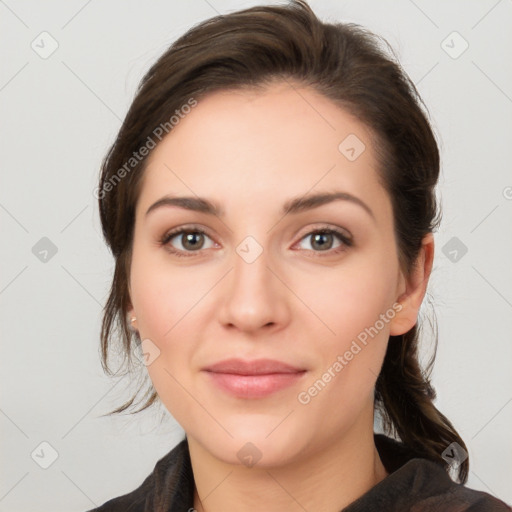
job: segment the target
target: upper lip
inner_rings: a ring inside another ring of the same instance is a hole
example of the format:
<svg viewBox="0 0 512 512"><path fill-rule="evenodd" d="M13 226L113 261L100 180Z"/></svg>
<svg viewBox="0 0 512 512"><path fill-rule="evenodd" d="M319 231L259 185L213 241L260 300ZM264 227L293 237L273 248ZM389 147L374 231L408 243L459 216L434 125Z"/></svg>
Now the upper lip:
<svg viewBox="0 0 512 512"><path fill-rule="evenodd" d="M299 373L305 371L305 370L280 361L268 359L243 360L239 359L228 359L208 366L203 369L206 371L217 373L245 375L263 375L272 374Z"/></svg>

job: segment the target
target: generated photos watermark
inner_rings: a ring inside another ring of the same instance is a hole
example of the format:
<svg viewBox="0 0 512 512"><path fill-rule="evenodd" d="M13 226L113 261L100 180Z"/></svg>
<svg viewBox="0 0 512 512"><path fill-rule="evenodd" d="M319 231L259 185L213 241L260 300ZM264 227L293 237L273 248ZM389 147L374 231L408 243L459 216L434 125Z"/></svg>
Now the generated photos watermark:
<svg viewBox="0 0 512 512"><path fill-rule="evenodd" d="M368 343L370 337L372 339L380 333L384 328L403 308L402 304L398 303L394 303L385 313L382 313L372 326L366 328L358 334L357 339L353 340L348 350L345 351L343 355L338 355L336 359L318 379L306 390L300 392L297 397L299 403L306 405L324 389L349 363Z"/></svg>
<svg viewBox="0 0 512 512"><path fill-rule="evenodd" d="M190 98L187 103L181 106L180 109L176 109L174 114L165 122L159 124L147 138L143 145L136 151L132 155L116 172L105 182L101 188L97 187L93 192L94 197L101 200L111 191L116 187L118 183L132 171L157 145L186 115L190 113L192 108L198 104L197 100Z"/></svg>

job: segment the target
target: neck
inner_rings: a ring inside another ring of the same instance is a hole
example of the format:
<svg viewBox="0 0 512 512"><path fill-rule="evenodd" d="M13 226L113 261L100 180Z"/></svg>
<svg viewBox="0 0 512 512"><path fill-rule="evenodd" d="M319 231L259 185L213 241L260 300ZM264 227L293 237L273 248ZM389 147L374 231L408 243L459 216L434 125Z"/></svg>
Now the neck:
<svg viewBox="0 0 512 512"><path fill-rule="evenodd" d="M387 476L386 471L380 459L374 443L372 420L370 427L362 431L359 422L341 438L308 456L298 459L287 465L265 468L238 466L225 463L215 458L193 439L188 439L196 488L194 502L194 508L199 512L213 512L229 510L239 510L247 512L264 510L269 512L286 510L291 512L309 510L320 510L328 512L338 512L358 498Z"/></svg>

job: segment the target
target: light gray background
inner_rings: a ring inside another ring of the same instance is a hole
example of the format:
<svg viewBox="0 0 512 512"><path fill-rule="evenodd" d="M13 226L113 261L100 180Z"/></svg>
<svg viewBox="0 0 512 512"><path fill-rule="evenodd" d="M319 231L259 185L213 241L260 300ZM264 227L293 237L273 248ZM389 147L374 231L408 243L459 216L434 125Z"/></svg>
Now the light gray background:
<svg viewBox="0 0 512 512"><path fill-rule="evenodd" d="M128 396L126 380L110 380L102 374L98 352L101 315L114 263L103 242L93 193L101 159L112 142L144 72L175 38L200 20L260 3L253 1L219 0L161 1L0 1L1 70L0 75L1 162L0 217L2 233L0 291L2 334L0 426L2 434L1 511L83 511L136 488L183 434L170 417L158 424L163 407L134 417L99 418ZM434 270L429 287L439 322L440 340L433 381L438 393L437 407L448 416L468 444L472 465L468 485L512 503L512 380L510 366L512 358L512 170L512 58L512 0L453 1L316 1L310 4L323 19L355 21L388 38L429 107L441 144L443 167L440 189L444 218L438 235ZM42 237L48 237L59 251L44 263L31 250ZM35 449L40 463L51 462L51 449L38 446L46 440L59 455L49 469L42 469L30 456ZM45 60L31 48L32 41L40 53L52 48L45 30L58 42L58 49ZM447 243L460 245L456 257L451 248ZM461 257L460 244L467 246L467 253ZM458 56L466 41L470 47Z"/></svg>

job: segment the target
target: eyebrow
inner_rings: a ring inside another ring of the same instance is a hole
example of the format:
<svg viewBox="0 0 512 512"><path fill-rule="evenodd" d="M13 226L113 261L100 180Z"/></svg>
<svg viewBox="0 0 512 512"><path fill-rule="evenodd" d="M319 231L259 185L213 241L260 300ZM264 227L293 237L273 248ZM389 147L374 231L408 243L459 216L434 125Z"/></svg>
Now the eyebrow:
<svg viewBox="0 0 512 512"><path fill-rule="evenodd" d="M374 213L367 204L357 197L345 192L339 192L320 193L312 194L291 199L284 203L282 210L282 215L293 214L316 208L329 203L339 200L348 201L361 207L375 220ZM175 206L188 210L216 216L222 218L225 214L224 210L214 202L205 198L186 196L172 196L166 195L150 206L146 212L146 216L151 212L159 208Z"/></svg>

